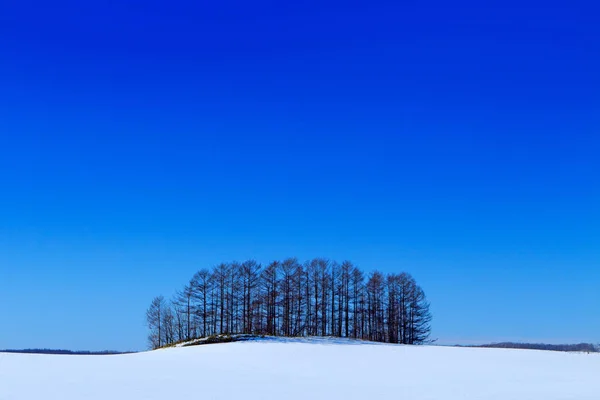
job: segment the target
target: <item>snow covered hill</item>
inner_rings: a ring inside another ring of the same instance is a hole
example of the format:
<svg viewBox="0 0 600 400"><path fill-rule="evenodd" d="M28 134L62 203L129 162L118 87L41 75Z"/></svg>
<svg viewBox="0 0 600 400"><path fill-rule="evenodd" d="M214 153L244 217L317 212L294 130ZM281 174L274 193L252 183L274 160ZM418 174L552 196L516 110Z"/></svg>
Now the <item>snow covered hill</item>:
<svg viewBox="0 0 600 400"><path fill-rule="evenodd" d="M0 400L132 400L199 399L206 400L229 399L261 400L278 399L290 400L325 399L362 400L366 399L521 400L600 400L600 355L594 354L521 350L389 345L337 339L262 339L250 341L167 349L144 353L109 356L61 356L0 353Z"/></svg>

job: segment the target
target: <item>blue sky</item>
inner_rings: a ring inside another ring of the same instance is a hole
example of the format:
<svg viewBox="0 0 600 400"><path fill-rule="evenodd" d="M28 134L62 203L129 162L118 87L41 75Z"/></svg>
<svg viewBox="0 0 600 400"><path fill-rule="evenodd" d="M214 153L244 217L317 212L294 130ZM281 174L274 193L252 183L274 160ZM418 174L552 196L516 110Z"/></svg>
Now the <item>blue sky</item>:
<svg viewBox="0 0 600 400"><path fill-rule="evenodd" d="M155 294L171 295L198 269L222 261L254 258L261 262L284 257L350 259L367 271L410 271L424 288L432 303L434 336L442 343L477 343L504 340L559 342L600 341L600 73L600 34L593 2L382 2L243 2L50 2L7 1L0 9L0 348L139 349L146 347L145 309Z"/></svg>

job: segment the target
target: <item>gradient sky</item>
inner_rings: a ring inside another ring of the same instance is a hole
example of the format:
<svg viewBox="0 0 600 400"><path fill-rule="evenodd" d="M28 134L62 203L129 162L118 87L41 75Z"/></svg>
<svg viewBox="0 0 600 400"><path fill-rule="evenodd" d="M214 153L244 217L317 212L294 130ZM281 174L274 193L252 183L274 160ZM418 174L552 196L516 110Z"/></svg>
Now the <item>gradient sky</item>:
<svg viewBox="0 0 600 400"><path fill-rule="evenodd" d="M441 343L478 343L504 340L546 342L600 342L600 31L594 2L510 1L306 2L62 1L44 2L7 0L0 4L0 348L45 348L138 350L146 347L145 309L156 294L173 295L197 269L225 261L253 258L264 263L281 257L350 259L366 271L410 272L424 288L433 306L433 336Z"/></svg>

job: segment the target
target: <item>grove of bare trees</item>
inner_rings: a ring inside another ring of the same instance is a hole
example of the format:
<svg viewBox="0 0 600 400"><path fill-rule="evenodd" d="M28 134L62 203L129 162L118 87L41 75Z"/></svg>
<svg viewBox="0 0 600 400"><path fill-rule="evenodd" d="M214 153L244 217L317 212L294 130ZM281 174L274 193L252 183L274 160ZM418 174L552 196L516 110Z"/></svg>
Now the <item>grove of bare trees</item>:
<svg viewBox="0 0 600 400"><path fill-rule="evenodd" d="M347 260L341 264L320 258L301 263L293 257L282 261L276 261L264 266L252 260L241 263L221 263L211 270L203 269L194 274L190 281L168 302L161 296L154 298L146 314L150 348L156 348L176 342L219 334L249 334L283 336L333 336L393 343L420 344L429 342L431 315L424 291L408 273L386 275L375 271L367 276Z"/></svg>

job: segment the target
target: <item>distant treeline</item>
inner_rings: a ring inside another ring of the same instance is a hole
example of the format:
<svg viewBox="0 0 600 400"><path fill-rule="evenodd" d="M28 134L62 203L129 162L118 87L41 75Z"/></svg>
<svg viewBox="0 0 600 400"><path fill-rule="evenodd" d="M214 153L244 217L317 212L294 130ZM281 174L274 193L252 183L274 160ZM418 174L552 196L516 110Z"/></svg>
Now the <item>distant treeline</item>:
<svg viewBox="0 0 600 400"><path fill-rule="evenodd" d="M126 354L129 352L107 351L74 351L58 349L24 349L20 350L0 350L0 352L11 353L34 354L62 355L111 355Z"/></svg>
<svg viewBox="0 0 600 400"><path fill-rule="evenodd" d="M600 345L598 346L589 343L571 344L561 344L557 345L545 344L502 342L504 343L498 343L473 346L471 347L496 348L525 349L558 351L569 352L600 352Z"/></svg>
<svg viewBox="0 0 600 400"><path fill-rule="evenodd" d="M393 274L371 273L367 276L348 260L340 264L323 259L315 259L302 263L293 257L282 261L276 261L264 266L252 260L241 263L222 263L211 269L202 269L168 302L161 295L153 300L146 314L149 330L149 346L155 348L181 341L220 334L254 334L280 336L336 336L394 343L423 344L429 341L431 316L425 292L408 273Z"/></svg>

